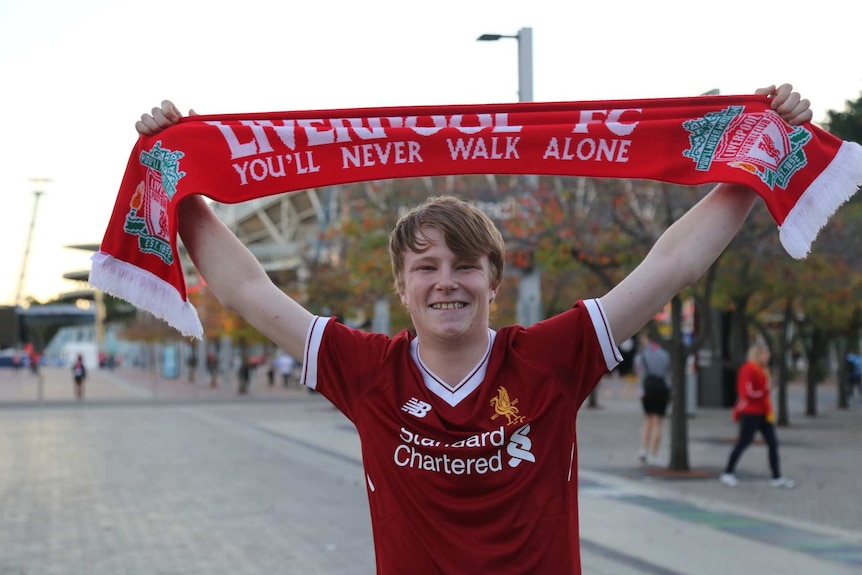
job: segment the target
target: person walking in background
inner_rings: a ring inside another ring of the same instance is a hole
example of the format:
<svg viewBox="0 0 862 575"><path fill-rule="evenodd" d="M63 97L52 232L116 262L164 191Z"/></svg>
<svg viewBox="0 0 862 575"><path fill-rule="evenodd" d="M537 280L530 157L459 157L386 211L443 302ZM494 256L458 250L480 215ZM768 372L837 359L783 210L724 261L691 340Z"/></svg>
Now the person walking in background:
<svg viewBox="0 0 862 575"><path fill-rule="evenodd" d="M41 377L40 370L41 355L37 352L34 351L29 354L29 366L32 373L34 375Z"/></svg>
<svg viewBox="0 0 862 575"><path fill-rule="evenodd" d="M208 350L206 357L206 368L209 375L211 389L217 387L218 365L218 358L214 350Z"/></svg>
<svg viewBox="0 0 862 575"><path fill-rule="evenodd" d="M275 368L283 387L288 388L292 382L295 368L297 363L294 357L283 351L275 358Z"/></svg>
<svg viewBox="0 0 862 575"><path fill-rule="evenodd" d="M198 363L196 350L192 347L189 351L187 359L188 377L188 383L194 384L196 379L196 375Z"/></svg>
<svg viewBox="0 0 862 575"><path fill-rule="evenodd" d="M654 464L658 463L658 452L661 441L663 423L665 418L670 397L669 379L671 362L669 353L651 339L645 331L639 337L640 349L635 359L635 369L641 383L641 399L644 417L641 435L641 446L637 455L641 462Z"/></svg>
<svg viewBox="0 0 862 575"><path fill-rule="evenodd" d="M72 369L74 383L75 397L79 400L84 398L84 384L86 377L86 368L81 354L79 354L73 364Z"/></svg>
<svg viewBox="0 0 862 575"><path fill-rule="evenodd" d="M752 443L755 433L759 430L768 446L768 459L772 475L771 486L778 488L793 488L796 482L781 475L777 437L774 425L774 413L771 402L768 367L771 356L769 349L764 343L757 343L749 347L746 361L740 368L737 375L737 401L733 410L734 418L739 420L739 433L737 441L730 454L725 470L720 476L721 483L730 487L735 487L739 484L735 474L736 466L745 449Z"/></svg>

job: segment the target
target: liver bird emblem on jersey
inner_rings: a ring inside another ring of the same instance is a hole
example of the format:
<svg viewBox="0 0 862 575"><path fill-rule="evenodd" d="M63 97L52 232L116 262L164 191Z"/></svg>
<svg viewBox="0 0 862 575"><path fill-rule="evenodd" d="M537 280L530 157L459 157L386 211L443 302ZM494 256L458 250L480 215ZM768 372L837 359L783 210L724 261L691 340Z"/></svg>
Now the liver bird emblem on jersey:
<svg viewBox="0 0 862 575"><path fill-rule="evenodd" d="M505 416L507 420L507 425L511 425L523 422L526 417L519 415L519 410L516 406L518 399L510 400L509 394L505 387L498 387L498 395L490 399L490 405L494 407L495 414L491 416L492 421L499 416Z"/></svg>

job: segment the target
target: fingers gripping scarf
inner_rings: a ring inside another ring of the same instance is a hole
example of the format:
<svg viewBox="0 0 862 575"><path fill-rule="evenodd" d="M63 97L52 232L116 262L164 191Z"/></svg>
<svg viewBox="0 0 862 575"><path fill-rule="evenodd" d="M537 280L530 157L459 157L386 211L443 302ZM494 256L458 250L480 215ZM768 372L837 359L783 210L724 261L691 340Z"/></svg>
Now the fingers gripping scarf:
<svg viewBox="0 0 862 575"><path fill-rule="evenodd" d="M791 256L801 259L835 210L852 196L862 182L862 146L844 142L813 125L789 126L769 109L769 100L762 96L705 96L696 98L330 110L188 117L153 137L141 137L133 149L101 247L92 259L90 285L126 300L162 318L184 334L201 337L202 327L194 307L189 303L177 246L177 206L186 195L203 194L222 203L236 203L270 195L324 186L388 178L462 174L523 174L648 179L686 185L726 182L744 184L758 191L780 229L780 241Z"/></svg>

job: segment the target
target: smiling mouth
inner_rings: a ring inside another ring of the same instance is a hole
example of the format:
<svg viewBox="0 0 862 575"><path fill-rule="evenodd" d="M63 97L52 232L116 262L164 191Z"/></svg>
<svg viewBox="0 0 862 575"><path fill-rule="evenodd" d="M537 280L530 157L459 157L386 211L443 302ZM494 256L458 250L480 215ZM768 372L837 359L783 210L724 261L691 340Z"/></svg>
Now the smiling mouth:
<svg viewBox="0 0 862 575"><path fill-rule="evenodd" d="M436 310L455 310L464 308L468 305L460 301L453 303L439 303L431 304L429 307Z"/></svg>

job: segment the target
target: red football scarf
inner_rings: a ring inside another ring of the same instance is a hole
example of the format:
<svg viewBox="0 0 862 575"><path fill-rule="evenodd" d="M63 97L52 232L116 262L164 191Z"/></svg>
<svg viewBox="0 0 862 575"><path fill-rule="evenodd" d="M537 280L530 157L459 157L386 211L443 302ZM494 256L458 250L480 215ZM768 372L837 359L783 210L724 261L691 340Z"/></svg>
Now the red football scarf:
<svg viewBox="0 0 862 575"><path fill-rule="evenodd" d="M726 182L746 184L759 193L779 227L781 243L792 257L804 258L820 229L862 182L862 147L836 138L813 125L791 127L770 111L767 97L751 95L639 100L329 110L187 117L156 136L140 138L132 152L100 251L93 256L90 284L163 318L184 334L200 337L203 331L194 307L189 303L177 246L177 206L186 195L203 194L222 203L236 203L270 195L324 186L379 179L458 174L523 174L648 179L686 185Z"/></svg>

